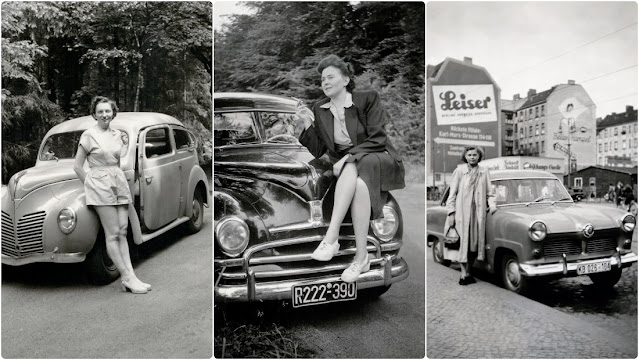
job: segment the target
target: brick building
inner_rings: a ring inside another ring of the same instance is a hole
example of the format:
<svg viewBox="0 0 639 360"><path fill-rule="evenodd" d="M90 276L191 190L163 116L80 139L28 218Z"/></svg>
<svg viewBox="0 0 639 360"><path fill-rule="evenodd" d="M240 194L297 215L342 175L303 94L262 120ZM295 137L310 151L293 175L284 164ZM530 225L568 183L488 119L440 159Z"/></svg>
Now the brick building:
<svg viewBox="0 0 639 360"><path fill-rule="evenodd" d="M597 164L603 166L628 167L636 167L638 158L637 156L638 146L638 125L637 110L630 106L626 106L626 112L618 114L614 113L608 115L597 123Z"/></svg>
<svg viewBox="0 0 639 360"><path fill-rule="evenodd" d="M637 166L630 168L607 167L596 165L587 167L572 174L569 186L583 189L587 196L590 192L595 191L595 197L602 198L607 191L610 184L616 185L620 180L625 185L632 186L635 197L637 193ZM567 182L567 175L565 179Z"/></svg>

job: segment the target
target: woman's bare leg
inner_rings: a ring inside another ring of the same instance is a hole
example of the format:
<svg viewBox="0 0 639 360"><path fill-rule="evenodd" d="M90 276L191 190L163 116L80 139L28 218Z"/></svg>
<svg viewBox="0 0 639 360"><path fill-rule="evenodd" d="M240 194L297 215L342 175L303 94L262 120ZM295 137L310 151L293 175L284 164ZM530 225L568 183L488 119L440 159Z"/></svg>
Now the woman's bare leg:
<svg viewBox="0 0 639 360"><path fill-rule="evenodd" d="M122 256L119 243L119 220L118 211L115 206L94 206L98 214L105 234L105 238L107 253L120 273L123 280L128 281L134 277L133 273L129 270L125 261Z"/></svg>
<svg viewBox="0 0 639 360"><path fill-rule="evenodd" d="M328 243L333 244L338 238L341 225L344 218L350 206L354 196L358 177L356 165L353 163L346 163L344 166L336 184L332 216L325 238Z"/></svg>
<svg viewBox="0 0 639 360"><path fill-rule="evenodd" d="M368 188L366 184L361 178L357 178L355 193L350 208L356 242L356 250L355 261L359 263L363 263L368 255L366 248L367 246L367 239L371 210L370 197Z"/></svg>
<svg viewBox="0 0 639 360"><path fill-rule="evenodd" d="M117 205L118 219L118 240L119 250L123 260L124 265L130 274L134 277L136 277L133 268L128 244L127 240L128 220L128 205Z"/></svg>

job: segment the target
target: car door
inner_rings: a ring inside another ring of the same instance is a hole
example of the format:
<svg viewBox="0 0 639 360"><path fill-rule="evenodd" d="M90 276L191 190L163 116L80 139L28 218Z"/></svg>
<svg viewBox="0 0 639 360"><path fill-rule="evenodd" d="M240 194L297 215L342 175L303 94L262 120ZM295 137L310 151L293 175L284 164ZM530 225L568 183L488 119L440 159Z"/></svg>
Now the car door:
<svg viewBox="0 0 639 360"><path fill-rule="evenodd" d="M178 217L182 199L180 193L181 185L180 162L176 155L175 146L172 140L169 126L162 125L147 128L140 133L140 143L141 148L138 153L140 168L140 202L141 218L145 227L150 230L155 230L169 223Z"/></svg>
<svg viewBox="0 0 639 360"><path fill-rule="evenodd" d="M188 197L188 191L193 191L193 189L188 189L190 173L193 167L199 164L196 149L196 141L194 135L184 128L177 126L171 126L172 135L174 140L176 152L176 160L179 161L180 175L180 196L182 200ZM185 213L186 205L184 201L181 201L178 213L181 217Z"/></svg>

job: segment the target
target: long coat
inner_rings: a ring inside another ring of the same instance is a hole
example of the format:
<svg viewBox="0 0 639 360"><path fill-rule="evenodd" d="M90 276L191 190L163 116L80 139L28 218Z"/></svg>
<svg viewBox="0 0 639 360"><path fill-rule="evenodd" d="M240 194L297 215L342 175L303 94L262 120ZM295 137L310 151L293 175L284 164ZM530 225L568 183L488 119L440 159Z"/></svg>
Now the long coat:
<svg viewBox="0 0 639 360"><path fill-rule="evenodd" d="M353 106L345 108L345 120L348 133L354 146L348 151L352 156L348 162L358 161L367 154L374 154L378 157L380 165L380 185L381 191L389 191L395 189L400 189L405 186L404 179L405 171L401 157L395 148L390 143L383 127L387 121L386 114L381 106L378 94L374 91L352 91ZM326 98L313 105L313 111L315 119L312 125L300 135L299 140L317 159L327 152L333 163L341 158L335 149L334 136L334 124L333 115L330 110L320 106L329 102L330 98Z"/></svg>
<svg viewBox="0 0 639 360"><path fill-rule="evenodd" d="M455 227L460 237L460 246L458 251L444 250L444 258L462 263L468 263L467 255L470 244L470 212L472 200L472 190L470 182L470 166L465 164L456 168L454 172L446 205L448 215L455 213ZM477 260L485 260L485 233L486 215L489 207L496 207L495 194L491 185L489 171L485 168L478 165L479 176L476 189L474 194L476 207L475 218L479 224L478 229L478 249ZM447 216L444 231L446 235L450 226Z"/></svg>

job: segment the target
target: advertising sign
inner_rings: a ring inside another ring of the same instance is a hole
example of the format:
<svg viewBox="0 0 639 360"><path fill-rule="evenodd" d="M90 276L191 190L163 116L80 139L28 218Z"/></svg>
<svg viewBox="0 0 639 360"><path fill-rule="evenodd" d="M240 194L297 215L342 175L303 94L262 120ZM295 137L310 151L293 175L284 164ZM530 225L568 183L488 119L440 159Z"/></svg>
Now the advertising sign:
<svg viewBox="0 0 639 360"><path fill-rule="evenodd" d="M499 115L495 88L491 83L481 85L432 85L432 102L435 118L433 122L431 135L435 144L435 160L433 164L435 172L451 172L460 161L465 146L477 146L482 148L484 152L484 158L492 158L498 156L498 132L499 127L498 123Z"/></svg>

